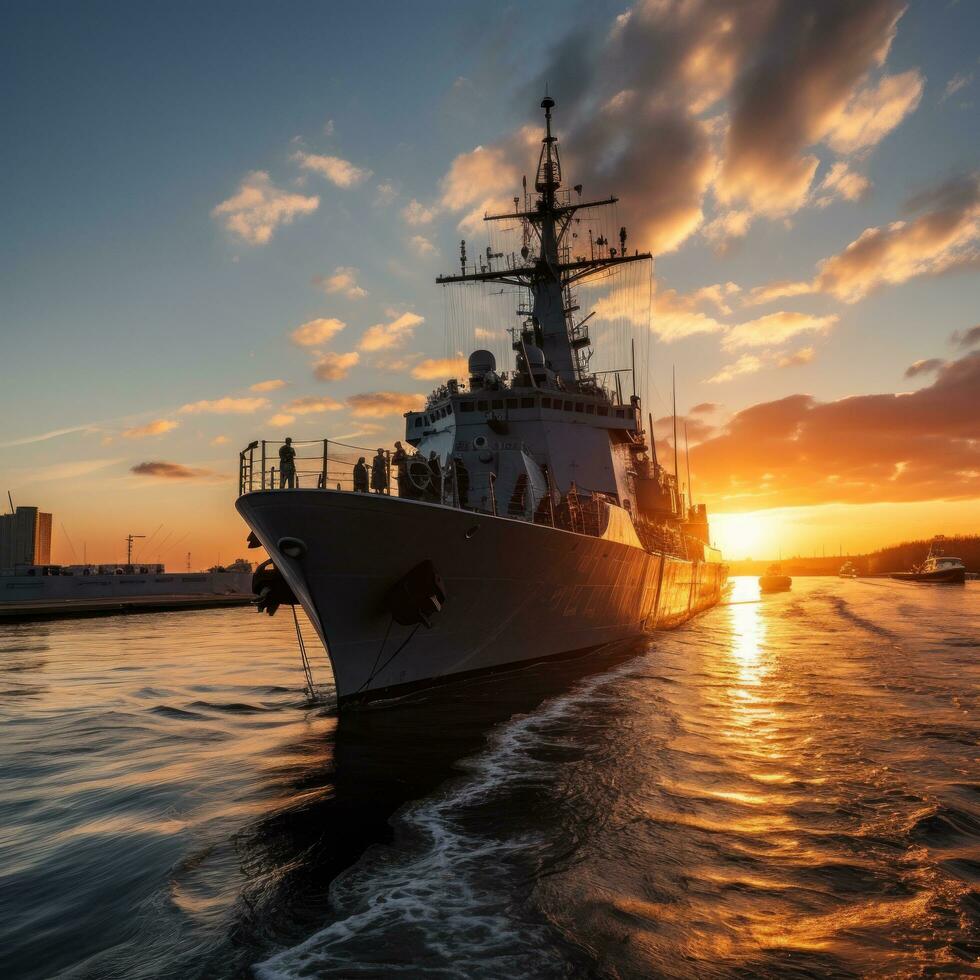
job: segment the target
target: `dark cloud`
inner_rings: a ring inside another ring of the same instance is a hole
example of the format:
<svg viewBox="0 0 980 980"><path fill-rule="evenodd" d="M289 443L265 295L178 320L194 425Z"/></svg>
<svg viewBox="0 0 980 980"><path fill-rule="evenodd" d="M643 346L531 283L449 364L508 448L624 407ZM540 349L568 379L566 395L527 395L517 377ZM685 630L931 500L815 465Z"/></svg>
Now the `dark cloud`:
<svg viewBox="0 0 980 980"><path fill-rule="evenodd" d="M713 239L744 234L754 213L787 213L805 204L819 163L811 148L824 143L842 153L854 153L874 145L917 105L923 82L917 70L878 78L905 4L899 0L640 0L610 23L577 30L556 43L537 77L520 91L520 106L535 130L541 124L537 105L546 88L557 101L556 120L568 173L596 194L617 192L634 224L632 242L658 253L675 249L702 223L702 206L711 187L727 210L710 224ZM481 151L498 175L505 165L493 155L502 151L507 166L531 174L539 145L522 132ZM465 171L465 153L454 164Z"/></svg>
<svg viewBox="0 0 980 980"><path fill-rule="evenodd" d="M937 371L944 366L945 361L937 358L931 358L916 361L907 368L904 374L905 378L912 378L920 375L932 373Z"/></svg>
<svg viewBox="0 0 980 980"><path fill-rule="evenodd" d="M686 423L688 440L692 444L704 441L717 433L717 427L709 424L698 418L688 416L678 415L677 420L678 442L683 445L685 425ZM673 416L663 416L654 420L654 431L658 439L663 439L669 445L673 432Z"/></svg>
<svg viewBox="0 0 980 980"><path fill-rule="evenodd" d="M950 338L950 342L954 345L962 349L969 349L980 344L980 324L964 331L955 331Z"/></svg>
<svg viewBox="0 0 980 980"><path fill-rule="evenodd" d="M908 394L859 395L824 404L803 393L753 406L734 415L722 432L691 451L696 481L715 506L755 508L845 502L913 501L977 497L980 466L980 418L976 410L980 379L980 351L942 365L933 384Z"/></svg>
<svg viewBox="0 0 980 980"><path fill-rule="evenodd" d="M882 63L905 5L899 0L796 0L764 5L773 11L753 49L751 58L735 84L732 95L733 107L719 186L723 197L748 200L762 210L777 212L796 209L804 202L819 162L807 149L832 136L835 128L844 125L849 104L868 72Z"/></svg>
<svg viewBox="0 0 980 980"><path fill-rule="evenodd" d="M210 470L189 467L182 464L163 461L147 461L136 464L131 467L131 472L137 475L163 479L195 479L213 477L217 475Z"/></svg>

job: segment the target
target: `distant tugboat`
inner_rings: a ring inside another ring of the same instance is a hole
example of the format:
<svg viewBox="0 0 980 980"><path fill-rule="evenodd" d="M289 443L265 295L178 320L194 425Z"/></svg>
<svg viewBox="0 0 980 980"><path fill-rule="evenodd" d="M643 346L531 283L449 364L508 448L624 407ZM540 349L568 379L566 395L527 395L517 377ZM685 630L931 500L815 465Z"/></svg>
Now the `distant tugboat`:
<svg viewBox="0 0 980 980"><path fill-rule="evenodd" d="M842 578L858 578L858 573L856 568L851 561L846 561L841 567L838 574Z"/></svg>
<svg viewBox="0 0 980 980"><path fill-rule="evenodd" d="M933 541L925 561L920 565L914 566L910 571L892 573L890 577L897 580L928 583L961 584L966 581L966 567L960 558L944 555L942 545L944 540L943 536L937 536Z"/></svg>
<svg viewBox="0 0 980 980"><path fill-rule="evenodd" d="M769 566L764 575L760 576L759 581L760 590L763 592L770 592L785 591L791 588L792 580L790 576L783 574L779 564L775 563Z"/></svg>

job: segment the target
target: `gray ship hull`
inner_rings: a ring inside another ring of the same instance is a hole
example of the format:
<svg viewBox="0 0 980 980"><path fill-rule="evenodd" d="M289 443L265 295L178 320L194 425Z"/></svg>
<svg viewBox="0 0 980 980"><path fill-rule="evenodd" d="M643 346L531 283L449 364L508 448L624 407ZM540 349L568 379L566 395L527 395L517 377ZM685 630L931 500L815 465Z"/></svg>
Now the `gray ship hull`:
<svg viewBox="0 0 980 980"><path fill-rule="evenodd" d="M585 651L682 622L718 601L725 581L725 566L652 554L634 546L520 521L393 497L320 490L246 492L236 505L288 582L317 631L331 660L339 702L398 695L443 681ZM429 627L405 627L393 622L387 598L393 585L415 565L430 559L445 582L446 602ZM306 547L302 558L287 557L277 545L283 537L298 538Z"/></svg>

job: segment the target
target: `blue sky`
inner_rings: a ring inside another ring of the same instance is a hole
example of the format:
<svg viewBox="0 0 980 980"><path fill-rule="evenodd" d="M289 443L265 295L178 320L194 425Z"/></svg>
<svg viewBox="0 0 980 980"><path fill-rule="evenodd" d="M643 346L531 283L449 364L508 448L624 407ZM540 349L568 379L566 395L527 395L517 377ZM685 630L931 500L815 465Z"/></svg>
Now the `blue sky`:
<svg viewBox="0 0 980 980"><path fill-rule="evenodd" d="M455 161L482 144L512 162L516 130L537 118L541 83L551 70L557 129L570 160L589 156L573 137L588 132L587 99L561 91L566 76L551 51L569 35L605 39L629 3L538 3L532 6L426 2L415 4L9 4L0 16L4 151L0 158L0 328L3 344L0 443L7 443L4 478L22 500L55 509L99 540L126 533L107 524L99 503L116 494L127 520L164 513L194 529L210 555L236 528L233 515L215 518L222 530L209 537L203 515L230 507L227 487L205 481L147 481L129 473L135 462L165 460L200 470L233 472L238 445L259 434L280 435L267 421L298 397L346 399L362 391L425 392L433 385L403 369L378 371L379 354L364 351L345 377L325 382L313 376L314 354L289 339L297 326L321 318L348 324L315 351L353 354L366 328L410 313L425 318L405 347L385 350L443 357L443 299L432 278L455 267L461 233L480 248L483 237L457 227L466 209L448 205L446 176ZM881 138L835 157L826 139L815 142L820 164L807 202L766 213L755 203L747 233L722 242L704 233L715 217L746 208L705 192L702 220L657 255L657 291L689 296L713 284L736 283L740 296L778 281L809 281L820 261L840 253L866 230L909 219L907 199L977 170L980 117L980 5L913 2L897 22L886 58L855 81L855 92L885 76L905 76L918 94ZM660 393L676 363L682 412L703 401L721 405L715 424L754 404L803 392L824 402L852 395L912 390L931 380L903 376L914 360L955 357L948 338L978 323L980 284L976 264L960 262L956 272L917 274L874 287L854 303L821 289L766 305L691 306L719 323L714 330L654 341L654 371ZM275 226L267 243L242 241L212 212L260 171L278 193L319 200L316 209ZM800 335L783 348L724 346L737 322L784 310L835 322ZM346 408L293 418L295 437L368 431L367 443L398 436L399 417L357 418ZM816 205L817 185L837 158L869 185L860 198ZM366 176L343 187L301 164L298 154L337 158ZM227 398L267 398L268 405L246 414L179 411L184 405ZM317 286L340 269L354 269L359 298ZM594 193L629 193L592 163L583 168ZM700 118L734 119L737 84ZM599 51L590 73L598 92L618 70ZM709 381L745 355L761 364L726 381ZM177 426L147 438L120 435L160 419ZM409 224L403 210L413 200L434 216L423 224ZM287 383L279 390L255 394L249 386L273 378ZM801 350L811 351L804 364L775 366ZM38 441L34 437L78 426L84 430ZM740 54L747 74L754 55Z"/></svg>

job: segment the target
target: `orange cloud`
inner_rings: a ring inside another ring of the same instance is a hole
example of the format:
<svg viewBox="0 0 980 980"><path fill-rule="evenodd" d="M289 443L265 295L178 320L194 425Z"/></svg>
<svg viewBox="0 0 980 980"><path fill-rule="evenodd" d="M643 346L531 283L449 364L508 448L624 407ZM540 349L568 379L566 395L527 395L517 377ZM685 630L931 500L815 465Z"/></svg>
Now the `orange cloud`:
<svg viewBox="0 0 980 980"><path fill-rule="evenodd" d="M343 408L343 404L330 397L307 396L292 400L283 406L283 412L295 415L304 415L339 410Z"/></svg>
<svg viewBox="0 0 980 980"><path fill-rule="evenodd" d="M910 201L909 210L924 212L911 220L894 222L888 226L868 228L841 252L822 261L813 281L774 283L752 291L750 302L760 303L781 297L811 293L827 293L847 303L855 303L883 285L897 285L916 277L937 275L957 269L980 264L980 181L976 175L954 179Z"/></svg>
<svg viewBox="0 0 980 980"><path fill-rule="evenodd" d="M163 419L158 419L143 425L123 430L121 434L124 438L133 439L137 439L164 434L178 427L179 423L175 421Z"/></svg>
<svg viewBox="0 0 980 980"><path fill-rule="evenodd" d="M307 322L298 327L291 332L291 337L294 343L303 347L314 347L327 341L340 331L346 328L346 323L336 318L318 318Z"/></svg>
<svg viewBox="0 0 980 980"><path fill-rule="evenodd" d="M336 267L332 274L328 276L317 276L313 278L313 283L329 294L341 294L350 299L364 298L368 295L367 291L357 284L358 269L351 267Z"/></svg>
<svg viewBox="0 0 980 980"><path fill-rule="evenodd" d="M216 400L202 400L181 406L179 412L186 414L250 414L269 406L269 399L258 397L224 397Z"/></svg>
<svg viewBox="0 0 980 980"><path fill-rule="evenodd" d="M738 324L729 330L722 342L723 347L729 350L746 347L776 346L802 333L826 333L835 326L839 319L837 315L816 316L796 312L780 311L749 321Z"/></svg>
<svg viewBox="0 0 980 980"><path fill-rule="evenodd" d="M858 395L825 404L803 394L753 406L734 415L721 433L703 442L691 456L697 485L717 504L748 509L839 502L853 503L950 499L976 497L980 458L980 420L975 409L980 382L980 352L973 352L940 368L933 384L908 394Z"/></svg>
<svg viewBox="0 0 980 980"><path fill-rule="evenodd" d="M364 332L358 345L360 350L371 352L400 346L412 337L416 327L424 322L424 317L409 312L394 316L389 322L372 325Z"/></svg>
<svg viewBox="0 0 980 980"><path fill-rule="evenodd" d="M227 231L245 243L253 245L268 244L278 226L290 224L296 217L314 212L318 207L321 200L316 196L305 196L284 191L274 185L266 172L254 171L243 179L236 194L212 209L211 216L221 219Z"/></svg>
<svg viewBox="0 0 980 980"><path fill-rule="evenodd" d="M467 373L467 359L460 357L455 358L445 358L427 359L422 361L410 370L413 377L424 380L445 380L449 378L457 378L463 376Z"/></svg>
<svg viewBox="0 0 980 980"><path fill-rule="evenodd" d="M815 202L818 207L826 207L836 199L851 201L860 200L867 192L870 186L870 182L866 177L851 170L845 162L841 161L834 164L827 173L818 189L823 193Z"/></svg>
<svg viewBox="0 0 980 980"><path fill-rule="evenodd" d="M286 385L286 381L279 379L270 379L252 384L249 390L259 393L269 392L280 389Z"/></svg>
<svg viewBox="0 0 980 980"><path fill-rule="evenodd" d="M425 404L425 399L423 395L383 391L351 395L347 400L352 416L360 418L380 418L392 415L403 415L408 412L421 410Z"/></svg>
<svg viewBox="0 0 980 980"><path fill-rule="evenodd" d="M342 353L326 352L314 363L314 374L318 379L328 381L341 380L347 376L351 368L358 363L360 356L357 352Z"/></svg>

